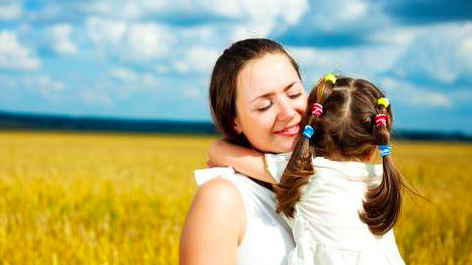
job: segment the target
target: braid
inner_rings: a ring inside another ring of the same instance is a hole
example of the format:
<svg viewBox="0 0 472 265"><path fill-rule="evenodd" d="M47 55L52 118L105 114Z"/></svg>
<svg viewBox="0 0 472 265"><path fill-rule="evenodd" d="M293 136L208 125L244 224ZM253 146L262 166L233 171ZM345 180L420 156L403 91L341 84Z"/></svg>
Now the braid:
<svg viewBox="0 0 472 265"><path fill-rule="evenodd" d="M373 234L382 235L389 231L396 222L400 214L402 198L401 191L403 184L401 176L398 170L394 166L393 161L390 155L391 151L390 143L391 119L388 113L388 109L389 105L385 98L380 98L376 107L377 115L373 117L372 123L373 127L373 137L376 145L387 148L382 150L383 177L379 186L368 189L363 202L363 211L360 215L361 220L366 223Z"/></svg>
<svg viewBox="0 0 472 265"><path fill-rule="evenodd" d="M278 202L276 212L283 212L286 216L293 217L294 215L294 205L299 201L301 194L301 188L309 182L310 176L314 174L312 160L315 155L315 149L310 147L310 141L311 135L305 135L306 130L313 130L316 134L316 124L323 112L323 102L332 89L336 81L336 77L332 74L329 74L323 78L315 88L316 92L316 98L313 104L307 106L307 114L302 123L305 127L303 134L298 141L292 154L279 184L275 186L276 198Z"/></svg>

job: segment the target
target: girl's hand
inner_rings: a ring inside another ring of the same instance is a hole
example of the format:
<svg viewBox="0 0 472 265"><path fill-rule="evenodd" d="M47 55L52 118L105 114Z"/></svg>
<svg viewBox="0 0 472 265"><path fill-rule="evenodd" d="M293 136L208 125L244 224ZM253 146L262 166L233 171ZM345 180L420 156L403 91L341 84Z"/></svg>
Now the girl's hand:
<svg viewBox="0 0 472 265"><path fill-rule="evenodd" d="M238 172L242 173L244 175L269 183L275 184L276 182L265 168L264 154L251 149L246 148L232 144L220 138L212 143L208 151L208 159L207 164L209 167L216 166L220 166L225 167L229 166L234 168Z"/></svg>
<svg viewBox="0 0 472 265"><path fill-rule="evenodd" d="M219 166L218 165L209 159L206 161L206 166L210 168L215 167Z"/></svg>
<svg viewBox="0 0 472 265"><path fill-rule="evenodd" d="M208 156L207 165L208 167L225 166L230 166L228 156L232 155L231 154L232 149L229 149L233 146L231 144L227 142L222 139L218 139L212 143L208 151L207 156Z"/></svg>

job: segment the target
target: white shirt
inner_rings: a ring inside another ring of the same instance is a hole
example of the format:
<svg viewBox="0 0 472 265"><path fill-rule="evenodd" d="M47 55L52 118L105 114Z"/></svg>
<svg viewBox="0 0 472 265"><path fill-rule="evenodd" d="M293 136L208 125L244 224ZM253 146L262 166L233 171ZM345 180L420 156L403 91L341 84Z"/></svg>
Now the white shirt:
<svg viewBox="0 0 472 265"><path fill-rule="evenodd" d="M309 265L320 264L404 264L396 245L393 230L388 231L385 235L379 237L372 234L369 230L367 225L360 220L358 211L362 209L362 201L369 185L378 185L382 179L383 171L382 165L376 165L357 162L341 162L329 160L321 157L315 157L313 163L315 172L307 185L303 187L302 194L300 200L295 206L294 219L285 217L292 230L296 246L290 253L288 259L288 264L292 265L297 264ZM282 154L276 155L266 154L266 160L269 172L279 181L291 154Z"/></svg>
<svg viewBox="0 0 472 265"><path fill-rule="evenodd" d="M195 174L197 185L201 185L207 181L217 177L222 177L231 181L236 187L240 193L244 205L246 217L246 228L243 239L238 248L238 265L279 265L287 263L287 254L294 248L294 244L290 228L283 219L275 211L275 196L273 192L258 184L247 177L237 173L231 168L216 167L208 169L196 170Z"/></svg>

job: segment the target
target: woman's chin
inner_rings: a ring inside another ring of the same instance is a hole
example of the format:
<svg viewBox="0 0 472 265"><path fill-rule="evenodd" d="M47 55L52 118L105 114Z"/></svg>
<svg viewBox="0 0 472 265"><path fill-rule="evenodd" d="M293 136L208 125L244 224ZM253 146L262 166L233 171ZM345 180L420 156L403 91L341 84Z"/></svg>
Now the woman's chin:
<svg viewBox="0 0 472 265"><path fill-rule="evenodd" d="M278 149L277 153L284 153L291 152L294 150L297 143L298 137L298 136L299 135L284 139L277 144L278 148L276 149Z"/></svg>
<svg viewBox="0 0 472 265"><path fill-rule="evenodd" d="M277 153L283 153L292 152L296 146L299 135L297 135L290 137L285 136L281 137L277 135L277 137L272 137L268 136L265 138L261 138L258 140L263 139L270 139L269 141L265 141L265 142L260 141L259 144L253 144L253 148L257 150L262 152ZM253 143L257 141L251 141Z"/></svg>
<svg viewBox="0 0 472 265"><path fill-rule="evenodd" d="M291 152L295 149L297 142L298 137L296 137L293 139L294 140L289 143L285 152Z"/></svg>

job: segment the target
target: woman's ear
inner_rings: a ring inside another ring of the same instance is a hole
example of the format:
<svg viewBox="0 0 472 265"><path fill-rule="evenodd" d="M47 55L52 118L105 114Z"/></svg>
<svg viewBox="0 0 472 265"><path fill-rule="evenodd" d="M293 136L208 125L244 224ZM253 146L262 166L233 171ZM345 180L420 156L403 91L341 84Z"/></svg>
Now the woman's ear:
<svg viewBox="0 0 472 265"><path fill-rule="evenodd" d="M240 124L241 124L238 117L237 116L234 120L233 125L234 130L239 134L243 133L242 132L242 129Z"/></svg>

